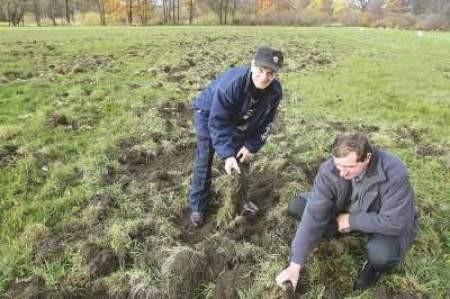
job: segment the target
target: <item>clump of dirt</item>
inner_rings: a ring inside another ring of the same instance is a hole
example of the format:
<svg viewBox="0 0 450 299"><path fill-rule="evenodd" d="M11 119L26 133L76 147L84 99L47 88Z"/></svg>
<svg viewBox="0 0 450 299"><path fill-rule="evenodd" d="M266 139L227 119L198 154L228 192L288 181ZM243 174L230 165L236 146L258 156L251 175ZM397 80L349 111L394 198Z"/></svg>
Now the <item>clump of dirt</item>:
<svg viewBox="0 0 450 299"><path fill-rule="evenodd" d="M0 167L6 165L11 161L20 156L19 147L18 145L12 143L8 143L1 146L0 147Z"/></svg>
<svg viewBox="0 0 450 299"><path fill-rule="evenodd" d="M423 129L419 129L405 125L396 129L395 131L399 138L400 143L404 143L404 142L409 140L413 142L414 144L418 144L422 141L422 137L424 133L425 133Z"/></svg>
<svg viewBox="0 0 450 299"><path fill-rule="evenodd" d="M190 248L184 247L186 248L180 248L170 256L164 263L162 267L162 273L166 280L168 285L169 295L172 298L188 298L190 294L205 277L205 269L207 266L207 260L206 256Z"/></svg>
<svg viewBox="0 0 450 299"><path fill-rule="evenodd" d="M239 295L237 290L235 286L237 282L238 278L239 279L234 271L225 271L217 278L213 298L217 299L221 298L226 299L232 299L239 298Z"/></svg>
<svg viewBox="0 0 450 299"><path fill-rule="evenodd" d="M112 58L114 57L106 56L95 55L91 56L87 56L79 57L76 62L73 66L71 70L74 73L86 72L92 70L96 70L101 68L108 69L115 69L118 65L121 62Z"/></svg>
<svg viewBox="0 0 450 299"><path fill-rule="evenodd" d="M28 71L8 71L3 73L4 77L9 81L4 83L6 83L17 80L28 80L33 78L37 76L39 74Z"/></svg>
<svg viewBox="0 0 450 299"><path fill-rule="evenodd" d="M206 255L208 278L213 279L217 276L224 271L232 269L237 262L237 253L232 240L217 234L216 235L199 243L196 247L198 250Z"/></svg>
<svg viewBox="0 0 450 299"><path fill-rule="evenodd" d="M190 104L184 102L172 101L163 101L163 102L155 105L154 109L156 109L161 117L163 119L167 120L172 119L176 121L176 126L179 128L189 128L189 120L191 120L193 116L192 111ZM173 128L170 128L169 131L173 130Z"/></svg>
<svg viewBox="0 0 450 299"><path fill-rule="evenodd" d="M376 287L373 292L373 298L376 299L418 299L425 298L420 294L419 294L408 292L396 292L392 290L385 287Z"/></svg>
<svg viewBox="0 0 450 299"><path fill-rule="evenodd" d="M37 244L34 256L36 263L41 264L51 262L60 256L63 252L64 248L64 244L61 240L54 238L46 238L42 240Z"/></svg>
<svg viewBox="0 0 450 299"><path fill-rule="evenodd" d="M157 157L158 152L162 151L161 150L157 148L155 151L156 153L149 151L144 147L140 145L133 145L132 147L128 148L124 148L119 160L122 164L135 165L144 165L149 163Z"/></svg>
<svg viewBox="0 0 450 299"><path fill-rule="evenodd" d="M87 206L80 212L84 217L91 225L103 221L107 216L109 212L112 208L116 208L118 206L117 202L115 198L109 195L105 194L98 194L100 195L95 195L89 199Z"/></svg>
<svg viewBox="0 0 450 299"><path fill-rule="evenodd" d="M4 297L8 298L20 298L27 299L46 298L45 279L39 276L30 279L15 281L9 286L9 290Z"/></svg>
<svg viewBox="0 0 450 299"><path fill-rule="evenodd" d="M421 144L416 147L416 154L420 155L421 156L440 156L445 154L446 153L445 149L437 145L429 144Z"/></svg>
<svg viewBox="0 0 450 299"><path fill-rule="evenodd" d="M248 196L248 181L247 174L249 169L248 164L240 164L241 175L236 173L231 176L226 176L225 181L226 181L225 192L223 202L223 206L219 210L216 218L218 227L225 228L230 225L231 220L238 214L241 212L242 208L246 201Z"/></svg>
<svg viewBox="0 0 450 299"><path fill-rule="evenodd" d="M112 297L115 298L127 298L126 293L114 294L116 296L110 296L108 288L106 284L101 279L89 281L79 281L75 282L69 280L72 278L66 278L59 286L59 290L55 294L51 294L50 298L90 298L107 299Z"/></svg>
<svg viewBox="0 0 450 299"><path fill-rule="evenodd" d="M47 119L46 124L48 127L55 128L59 126L65 127L66 129L71 130L78 130L79 126L78 122L74 120L68 118L65 114L57 112L53 112Z"/></svg>
<svg viewBox="0 0 450 299"><path fill-rule="evenodd" d="M119 268L119 259L111 249L107 248L103 248L96 244L91 243L86 245L85 252L86 270L91 278L96 278L107 275L118 270Z"/></svg>
<svg viewBox="0 0 450 299"><path fill-rule="evenodd" d="M162 290L153 286L150 286L146 283L144 278L139 276L135 277L131 277L129 280L130 290L127 299L161 299L170 298L168 294L165 290Z"/></svg>

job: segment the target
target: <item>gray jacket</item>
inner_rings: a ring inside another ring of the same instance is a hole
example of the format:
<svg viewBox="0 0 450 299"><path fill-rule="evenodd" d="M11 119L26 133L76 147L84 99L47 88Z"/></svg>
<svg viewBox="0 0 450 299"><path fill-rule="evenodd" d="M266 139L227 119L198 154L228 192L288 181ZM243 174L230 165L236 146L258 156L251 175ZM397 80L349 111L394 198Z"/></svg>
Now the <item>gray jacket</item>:
<svg viewBox="0 0 450 299"><path fill-rule="evenodd" d="M400 159L385 151L374 149L372 159L363 180L360 195L360 212L351 214L349 220L351 229L367 233L375 233L399 237L400 244L403 258L416 236L418 227L418 214L414 206L414 195L409 181L407 169ZM291 261L303 265L305 264L308 256L316 246L325 230L326 225L340 213L345 213L349 205L352 190L351 181L340 178L339 173L331 158L321 165L315 178L313 190L309 195L306 207L292 244L292 254Z"/></svg>

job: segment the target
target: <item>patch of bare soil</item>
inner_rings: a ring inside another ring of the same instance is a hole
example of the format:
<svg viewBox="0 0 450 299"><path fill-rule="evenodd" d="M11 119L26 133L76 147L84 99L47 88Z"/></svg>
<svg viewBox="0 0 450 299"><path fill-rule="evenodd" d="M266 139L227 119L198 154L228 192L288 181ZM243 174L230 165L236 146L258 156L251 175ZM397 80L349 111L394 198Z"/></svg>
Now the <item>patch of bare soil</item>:
<svg viewBox="0 0 450 299"><path fill-rule="evenodd" d="M97 278L111 273L119 269L119 259L111 249L107 248L103 248L95 244L88 244L85 249L85 253L86 269L89 274L90 278Z"/></svg>
<svg viewBox="0 0 450 299"><path fill-rule="evenodd" d="M395 131L399 138L398 142L400 145L403 144L408 144L412 142L414 144L419 144L422 140L422 136L426 133L423 129L419 129L405 125L404 126L398 127Z"/></svg>
<svg viewBox="0 0 450 299"><path fill-rule="evenodd" d="M66 115L62 114L64 113L54 112L48 118L46 122L46 125L51 128L55 128L60 126L63 127L68 130L77 130L79 129L79 125L77 121L75 120L69 119Z"/></svg>
<svg viewBox="0 0 450 299"><path fill-rule="evenodd" d="M15 144L11 143L7 144L4 144L4 145L0 147L0 167L7 165L13 161L14 161L19 158L22 154L20 151L19 146Z"/></svg>
<svg viewBox="0 0 450 299"><path fill-rule="evenodd" d="M9 290L4 297L13 299L17 298L26 299L33 299L46 298L45 283L44 278L40 277L35 277L30 279L24 280L15 281L9 285Z"/></svg>
<svg viewBox="0 0 450 299"><path fill-rule="evenodd" d="M36 263L40 264L49 263L53 261L57 258L63 253L64 247L64 242L56 238L47 238L40 241L36 248L34 256Z"/></svg>
<svg viewBox="0 0 450 299"><path fill-rule="evenodd" d="M165 262L162 267L162 272L168 282L168 286L169 296L172 298L188 298L191 292L196 288L199 283L205 279L207 263L206 262L207 260L205 255L189 248L182 248L170 256Z"/></svg>
<svg viewBox="0 0 450 299"><path fill-rule="evenodd" d="M378 287L374 289L373 299L418 299L427 298L420 294L408 292L396 292L390 289L383 287Z"/></svg>
<svg viewBox="0 0 450 299"><path fill-rule="evenodd" d="M421 144L416 147L416 154L417 154L424 157L427 156L441 156L447 153L449 151L447 151L442 147L438 145L430 144Z"/></svg>
<svg viewBox="0 0 450 299"><path fill-rule="evenodd" d="M7 83L12 81L21 80L28 80L38 76L38 74L34 72L28 71L7 71L3 73L4 77L4 83Z"/></svg>

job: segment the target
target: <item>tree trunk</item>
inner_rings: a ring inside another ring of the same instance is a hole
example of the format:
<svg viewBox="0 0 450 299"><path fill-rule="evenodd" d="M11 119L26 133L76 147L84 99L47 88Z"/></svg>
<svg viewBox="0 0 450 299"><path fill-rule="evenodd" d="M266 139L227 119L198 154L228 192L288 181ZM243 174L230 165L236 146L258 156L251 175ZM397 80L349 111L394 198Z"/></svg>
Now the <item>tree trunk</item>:
<svg viewBox="0 0 450 299"><path fill-rule="evenodd" d="M237 3L236 5L237 0L233 0L233 4L232 15L232 24L235 24L235 17L236 9Z"/></svg>
<svg viewBox="0 0 450 299"><path fill-rule="evenodd" d="M167 3L166 1L168 0L163 0L163 24L166 24L167 20L166 9Z"/></svg>
<svg viewBox="0 0 450 299"><path fill-rule="evenodd" d="M36 25L40 27L41 25L41 19L42 17L41 12L41 8L39 2L39 0L33 0L33 10L35 17Z"/></svg>
<svg viewBox="0 0 450 299"><path fill-rule="evenodd" d="M128 0L127 3L127 22L129 26L132 26L133 24L133 0Z"/></svg>
<svg viewBox="0 0 450 299"><path fill-rule="evenodd" d="M53 25L55 26L57 25L56 20L56 11L55 13L56 7L56 0L50 0L50 16L49 16L51 20Z"/></svg>
<svg viewBox="0 0 450 299"><path fill-rule="evenodd" d="M223 1L225 0L220 0L219 3L219 7L218 11L219 17L219 24L222 25L223 25Z"/></svg>
<svg viewBox="0 0 450 299"><path fill-rule="evenodd" d="M193 19L193 0L189 0L189 24L192 25Z"/></svg>
<svg viewBox="0 0 450 299"><path fill-rule="evenodd" d="M103 26L107 25L106 24L105 10L104 5L104 0L97 0L97 6L100 20L100 24Z"/></svg>
<svg viewBox="0 0 450 299"><path fill-rule="evenodd" d="M64 0L65 16L67 24L70 24L70 18L71 14L70 13L70 9L69 0Z"/></svg>
<svg viewBox="0 0 450 299"><path fill-rule="evenodd" d="M175 0L172 0L172 8L171 6L172 10L172 24L175 24Z"/></svg>
<svg viewBox="0 0 450 299"><path fill-rule="evenodd" d="M181 23L180 22L180 0L177 0L177 24Z"/></svg>

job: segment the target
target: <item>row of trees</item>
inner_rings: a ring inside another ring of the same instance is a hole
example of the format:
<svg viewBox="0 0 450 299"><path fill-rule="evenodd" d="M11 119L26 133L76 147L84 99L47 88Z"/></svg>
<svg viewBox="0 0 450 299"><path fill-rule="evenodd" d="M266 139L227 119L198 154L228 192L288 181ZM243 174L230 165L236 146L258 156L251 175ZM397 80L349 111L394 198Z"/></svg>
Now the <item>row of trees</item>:
<svg viewBox="0 0 450 299"><path fill-rule="evenodd" d="M363 14L372 22L373 16L379 16L389 14L407 14L411 16L438 15L445 19L450 20L450 0L2 0L0 7L0 20L7 21L13 26L18 26L23 23L25 14L33 15L36 23L39 27L43 20L48 20L54 25L61 23L70 24L76 16L88 13L98 13L99 24L118 23L130 25L145 25L158 23L163 24L191 24L196 21L206 19L214 14L217 23L222 25L231 24L284 24L288 21L301 24L313 20L321 22L339 21L352 18L356 15Z"/></svg>

